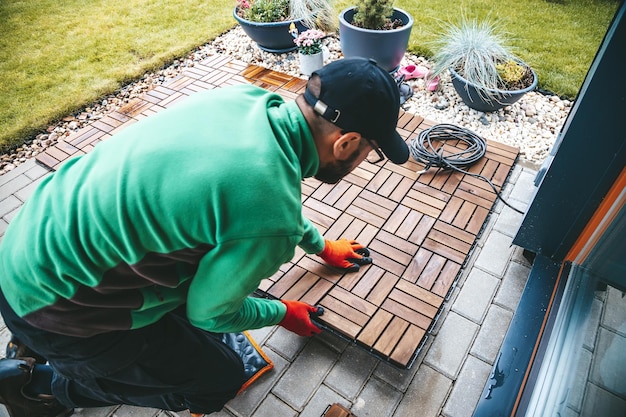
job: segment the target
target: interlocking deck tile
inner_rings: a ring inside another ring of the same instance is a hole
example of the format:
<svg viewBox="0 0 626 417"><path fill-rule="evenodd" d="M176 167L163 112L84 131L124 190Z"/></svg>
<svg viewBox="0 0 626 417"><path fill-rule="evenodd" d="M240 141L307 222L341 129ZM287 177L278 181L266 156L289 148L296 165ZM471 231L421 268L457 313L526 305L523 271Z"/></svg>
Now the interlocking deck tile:
<svg viewBox="0 0 626 417"><path fill-rule="evenodd" d="M319 318L320 324L395 365L404 368L411 365L433 326L496 201L496 194L485 178L498 190L504 185L518 156L519 149L488 140L486 155L468 169L468 174L432 168L425 171L425 165L411 158L402 166L386 161L376 164L364 162L337 184L324 184L313 178L302 181L303 211L328 239L348 238L357 240L369 248L375 264L362 267L358 272L344 273L326 265L316 255L308 255L298 248L293 259L259 286L260 294L271 297L300 300L325 307L325 314ZM216 54L189 68L166 84L156 87L99 120L94 122L37 156L39 162L54 169L73 155L90 151L100 141L142 118L147 117L198 91L242 83L251 83L276 92L287 99L294 99L307 86L305 80L258 66L250 65ZM398 119L398 132L408 142L437 123L401 110ZM466 148L463 143L449 141L442 146L446 154Z"/></svg>

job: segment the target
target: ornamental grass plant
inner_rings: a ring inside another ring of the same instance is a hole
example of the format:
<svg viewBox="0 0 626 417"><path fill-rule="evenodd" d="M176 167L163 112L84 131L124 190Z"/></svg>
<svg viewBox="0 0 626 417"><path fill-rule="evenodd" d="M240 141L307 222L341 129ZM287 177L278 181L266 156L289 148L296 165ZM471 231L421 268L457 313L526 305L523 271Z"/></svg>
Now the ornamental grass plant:
<svg viewBox="0 0 626 417"><path fill-rule="evenodd" d="M313 29L318 29L327 32L332 32L337 29L338 21L337 15L333 0L290 0L290 15L292 19L302 19L304 26Z"/></svg>
<svg viewBox="0 0 626 417"><path fill-rule="evenodd" d="M434 54L432 58L434 65L429 78L434 79L451 68L470 83L476 86L478 94L486 101L497 100L496 90L505 90L522 89L532 84L532 73L527 85L517 85L530 70L529 66L513 54L507 35L494 21L486 19L482 20L461 17L458 23L445 23L442 33L432 44Z"/></svg>

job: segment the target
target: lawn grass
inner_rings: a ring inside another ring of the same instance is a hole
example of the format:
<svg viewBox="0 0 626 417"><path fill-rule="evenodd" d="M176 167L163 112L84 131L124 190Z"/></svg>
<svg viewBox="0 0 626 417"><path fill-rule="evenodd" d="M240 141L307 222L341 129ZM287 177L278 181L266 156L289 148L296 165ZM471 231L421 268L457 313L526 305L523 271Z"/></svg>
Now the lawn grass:
<svg viewBox="0 0 626 417"><path fill-rule="evenodd" d="M0 5L0 19L2 30L0 37L0 150L18 144L54 120L74 112L97 99L118 89L125 83L138 78L147 71L158 68L217 36L235 24L232 14L233 4L225 0L132 0L116 1L94 0L47 0L29 1L1 0Z"/></svg>
<svg viewBox="0 0 626 417"><path fill-rule="evenodd" d="M233 0L126 0L122 2L98 0L32 1L4 0L0 2L0 19L2 30L0 37L0 150L5 151L26 141L56 120L79 110L147 72L161 67L214 38L235 24L232 14ZM513 36L517 54L530 63L538 73L540 88L570 98L575 97L619 3L615 0L561 0L557 3L544 0L491 0L462 0L453 3L448 0L396 0L395 5L410 12L415 20L409 47L410 52L430 56L429 42L433 41L442 22L452 21L461 14L471 17L487 16L498 21ZM337 12L355 3L351 0L339 0L335 5Z"/></svg>

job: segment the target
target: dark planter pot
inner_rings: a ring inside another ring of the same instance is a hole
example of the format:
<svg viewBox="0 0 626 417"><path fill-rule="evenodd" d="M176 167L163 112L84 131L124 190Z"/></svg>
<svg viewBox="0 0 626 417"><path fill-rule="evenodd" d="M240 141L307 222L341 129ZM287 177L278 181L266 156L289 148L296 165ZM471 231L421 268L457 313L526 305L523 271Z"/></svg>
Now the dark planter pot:
<svg viewBox="0 0 626 417"><path fill-rule="evenodd" d="M467 106L476 110L484 112L493 112L518 101L525 94L535 89L537 82L537 76L533 70L533 83L527 88L519 90L488 90L492 98L488 100L483 97L477 92L476 85L468 81L458 74L454 69L450 68L451 80L455 89Z"/></svg>
<svg viewBox="0 0 626 417"><path fill-rule="evenodd" d="M392 19L400 19L404 25L399 28L391 30L373 30L360 28L351 24L353 18L355 13L355 7L351 7L342 11L339 18L340 26L339 30L341 47L344 57L364 57L374 59L383 68L390 72L396 70L405 54L414 20L411 15L400 9L394 8Z"/></svg>
<svg viewBox="0 0 626 417"><path fill-rule="evenodd" d="M290 34L289 29L291 22L295 23L299 33L308 29L302 24L300 20L293 20L278 22L271 22L267 23L259 22L253 22L242 18L237 15L237 8L235 8L233 14L234 18L240 25L244 31L262 50L273 53L283 53L292 51L297 49L293 36Z"/></svg>

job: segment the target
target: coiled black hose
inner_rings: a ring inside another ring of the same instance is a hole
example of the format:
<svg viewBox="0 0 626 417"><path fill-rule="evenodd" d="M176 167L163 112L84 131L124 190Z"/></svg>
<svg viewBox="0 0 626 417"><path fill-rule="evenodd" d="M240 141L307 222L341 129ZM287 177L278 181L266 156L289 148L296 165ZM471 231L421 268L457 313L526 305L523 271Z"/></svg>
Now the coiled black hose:
<svg viewBox="0 0 626 417"><path fill-rule="evenodd" d="M445 170L453 170L485 180L491 187L502 202L516 212L523 214L523 212L512 206L501 197L500 193L492 182L482 175L469 172L465 170L478 161L485 155L487 147L485 140L474 132L458 126L449 124L438 124L420 132L417 137L410 141L408 145L411 157L425 166L424 170L418 172L418 174L424 173L432 167L441 168ZM436 148L434 143L449 141L459 141L467 145L466 149L454 152L450 152L445 149L445 144Z"/></svg>

